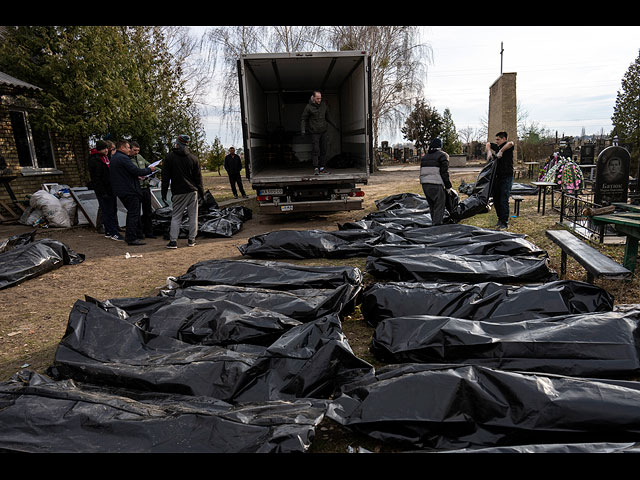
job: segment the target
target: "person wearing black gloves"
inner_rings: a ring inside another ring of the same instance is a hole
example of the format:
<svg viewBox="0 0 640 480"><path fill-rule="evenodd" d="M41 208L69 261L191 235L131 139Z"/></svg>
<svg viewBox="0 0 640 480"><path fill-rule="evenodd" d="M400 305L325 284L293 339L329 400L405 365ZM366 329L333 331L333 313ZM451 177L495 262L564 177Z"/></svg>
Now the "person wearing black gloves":
<svg viewBox="0 0 640 480"><path fill-rule="evenodd" d="M165 247L173 249L177 248L177 242L184 213L186 208L189 221L188 232L188 246L195 246L195 240L198 230L198 195L204 199L204 193L200 161L187 149L191 138L187 135L179 135L172 150L163 161L161 196L164 203L167 204L166 197L170 186L172 198L172 217L169 235L169 242Z"/></svg>
<svg viewBox="0 0 640 480"><path fill-rule="evenodd" d="M449 176L449 157L447 153L442 150L442 142L439 138L435 138L431 142L427 153L421 158L420 175L420 181L426 198L429 205L431 218L433 225L441 225L443 221L446 202L446 195L452 187Z"/></svg>
<svg viewBox="0 0 640 480"><path fill-rule="evenodd" d="M496 227L499 230L507 229L509 217L509 199L513 182L513 165L514 141L507 141L508 133L503 131L497 133L495 139L497 143L486 143L487 160L489 160L495 155L497 163L495 173L493 189L493 195L494 203L498 220Z"/></svg>
<svg viewBox="0 0 640 480"><path fill-rule="evenodd" d="M228 174L229 180L234 198L238 198L236 187L237 186L243 198L247 198L242 183L241 173L242 167L241 159L235 152L235 147L229 147L229 153L224 160L224 168Z"/></svg>
<svg viewBox="0 0 640 480"><path fill-rule="evenodd" d="M151 174L155 169L155 167L149 167L142 169L135 166L132 162L129 156L130 150L130 143L125 140L116 141L116 151L110 161L110 178L113 192L121 201L127 211L126 221L125 240L129 245L144 245L140 219L142 193L140 188L139 177Z"/></svg>

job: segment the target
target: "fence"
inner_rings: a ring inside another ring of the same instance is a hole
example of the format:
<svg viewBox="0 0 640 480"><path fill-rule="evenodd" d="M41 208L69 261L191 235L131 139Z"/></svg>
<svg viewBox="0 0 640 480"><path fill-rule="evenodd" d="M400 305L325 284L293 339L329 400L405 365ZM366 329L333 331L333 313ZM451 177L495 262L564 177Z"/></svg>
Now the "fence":
<svg viewBox="0 0 640 480"><path fill-rule="evenodd" d="M558 191L554 189L553 196L556 191L560 193L559 211L560 215L559 223L566 226L582 237L595 242L602 243L619 243L622 239L611 225L595 225L591 218L583 213L588 208L599 208L603 206L593 202L593 193L569 193L562 189ZM557 201L552 203L558 205Z"/></svg>

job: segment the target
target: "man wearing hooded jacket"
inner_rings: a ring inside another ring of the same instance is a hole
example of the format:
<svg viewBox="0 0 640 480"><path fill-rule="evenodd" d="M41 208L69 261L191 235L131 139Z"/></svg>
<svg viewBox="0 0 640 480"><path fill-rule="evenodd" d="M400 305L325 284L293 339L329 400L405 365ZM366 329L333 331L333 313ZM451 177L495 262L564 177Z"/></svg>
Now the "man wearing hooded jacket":
<svg viewBox="0 0 640 480"><path fill-rule="evenodd" d="M179 135L172 150L163 161L162 185L161 192L162 200L166 203L166 197L170 185L172 197L172 217L169 236L170 240L166 247L173 249L177 248L177 242L185 208L189 219L188 236L188 246L195 246L195 240L198 230L198 195L204 199L204 193L200 163L187 147L191 138L187 135Z"/></svg>
<svg viewBox="0 0 640 480"><path fill-rule="evenodd" d="M322 96L320 91L314 91L302 114L301 121L301 132L304 136L307 131L311 134L312 144L312 159L315 175L330 173L325 170L325 161L327 146L327 135L328 123L338 130L331 120L329 114L329 110L326 103L322 102Z"/></svg>

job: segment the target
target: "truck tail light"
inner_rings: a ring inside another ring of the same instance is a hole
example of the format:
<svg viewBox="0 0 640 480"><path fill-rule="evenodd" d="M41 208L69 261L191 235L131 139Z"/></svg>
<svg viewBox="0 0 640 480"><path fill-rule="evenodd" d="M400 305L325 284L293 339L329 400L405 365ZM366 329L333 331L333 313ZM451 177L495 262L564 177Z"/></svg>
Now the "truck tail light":
<svg viewBox="0 0 640 480"><path fill-rule="evenodd" d="M259 195L256 197L258 201L270 201L272 200L272 196L268 195Z"/></svg>
<svg viewBox="0 0 640 480"><path fill-rule="evenodd" d="M365 193L364 191L354 191L356 192L351 192L350 191L349 196L354 197L362 197L366 194Z"/></svg>

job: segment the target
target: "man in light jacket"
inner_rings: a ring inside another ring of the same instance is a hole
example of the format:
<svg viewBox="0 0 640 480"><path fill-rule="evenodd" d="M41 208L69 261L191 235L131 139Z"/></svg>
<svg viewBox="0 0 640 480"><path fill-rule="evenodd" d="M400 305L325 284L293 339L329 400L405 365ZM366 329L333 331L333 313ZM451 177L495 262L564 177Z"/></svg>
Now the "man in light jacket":
<svg viewBox="0 0 640 480"><path fill-rule="evenodd" d="M430 142L428 153L421 158L420 179L424 193L430 208L430 213L433 225L442 225L446 202L446 195L452 187L449 176L449 157L447 153L442 150L442 142L438 137Z"/></svg>

